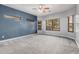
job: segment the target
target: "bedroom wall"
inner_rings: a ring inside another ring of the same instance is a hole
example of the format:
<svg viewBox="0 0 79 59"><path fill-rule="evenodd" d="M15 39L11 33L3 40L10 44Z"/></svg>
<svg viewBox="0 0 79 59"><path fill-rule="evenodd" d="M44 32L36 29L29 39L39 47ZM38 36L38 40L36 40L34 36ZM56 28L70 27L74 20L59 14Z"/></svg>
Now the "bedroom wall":
<svg viewBox="0 0 79 59"><path fill-rule="evenodd" d="M76 10L75 21L75 28L76 30L75 29L76 35L76 42L78 46L79 49L79 4L76 5Z"/></svg>
<svg viewBox="0 0 79 59"><path fill-rule="evenodd" d="M37 23L36 25L37 21L37 17L33 15L23 12L13 9L3 5L0 5L0 40L11 38L17 37L30 34L32 33L36 33L37 31ZM18 16L22 17L21 18L20 21L17 21L13 19L5 18L4 15ZM32 21L28 21L28 19L34 20Z"/></svg>
<svg viewBox="0 0 79 59"><path fill-rule="evenodd" d="M50 14L52 15L42 16L38 17L38 20L42 20L42 30L40 32L38 29L38 33L42 34L40 33L45 34L53 35L66 37L74 39L76 38L76 34L77 33L73 32L74 33L68 32L68 21L67 17L71 15L73 15L73 22L74 20L74 16L76 12L76 7L70 9L69 10L58 13ZM46 28L46 19L49 19L47 20L52 19L54 18L60 18L60 31L47 31ZM75 24L74 25L75 27ZM74 30L75 32L75 29Z"/></svg>

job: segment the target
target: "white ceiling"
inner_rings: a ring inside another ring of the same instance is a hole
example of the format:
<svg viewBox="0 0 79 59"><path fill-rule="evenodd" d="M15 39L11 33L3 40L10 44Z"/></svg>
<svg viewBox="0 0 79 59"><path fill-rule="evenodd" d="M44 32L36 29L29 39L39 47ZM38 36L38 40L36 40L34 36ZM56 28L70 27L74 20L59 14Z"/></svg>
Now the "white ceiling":
<svg viewBox="0 0 79 59"><path fill-rule="evenodd" d="M28 13L38 16L48 15L48 14L60 12L65 11L69 9L74 7L76 5L72 4L48 4L46 5L50 8L51 12L43 13L40 12L36 9L33 8L39 8L40 4L4 4L7 6L18 10L23 11L27 13Z"/></svg>

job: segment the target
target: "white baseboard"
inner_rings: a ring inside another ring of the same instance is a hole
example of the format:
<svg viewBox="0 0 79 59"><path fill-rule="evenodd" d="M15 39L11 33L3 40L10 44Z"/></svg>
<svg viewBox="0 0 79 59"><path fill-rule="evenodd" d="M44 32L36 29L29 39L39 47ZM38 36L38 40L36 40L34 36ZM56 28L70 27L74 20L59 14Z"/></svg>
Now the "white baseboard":
<svg viewBox="0 0 79 59"><path fill-rule="evenodd" d="M29 38L33 35L35 34L30 34L28 35L27 35L16 37L3 40L0 41L0 44L2 42L11 41L17 39L21 39L19 38L25 37Z"/></svg>

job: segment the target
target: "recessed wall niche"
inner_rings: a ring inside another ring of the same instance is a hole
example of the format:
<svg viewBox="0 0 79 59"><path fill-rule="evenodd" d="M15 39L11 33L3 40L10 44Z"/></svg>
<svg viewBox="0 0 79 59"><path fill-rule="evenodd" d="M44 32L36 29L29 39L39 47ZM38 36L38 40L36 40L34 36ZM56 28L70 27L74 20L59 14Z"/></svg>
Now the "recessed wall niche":
<svg viewBox="0 0 79 59"><path fill-rule="evenodd" d="M20 16L16 16L8 15L4 14L3 17L6 18L10 19L11 20L20 21L21 19L21 17Z"/></svg>

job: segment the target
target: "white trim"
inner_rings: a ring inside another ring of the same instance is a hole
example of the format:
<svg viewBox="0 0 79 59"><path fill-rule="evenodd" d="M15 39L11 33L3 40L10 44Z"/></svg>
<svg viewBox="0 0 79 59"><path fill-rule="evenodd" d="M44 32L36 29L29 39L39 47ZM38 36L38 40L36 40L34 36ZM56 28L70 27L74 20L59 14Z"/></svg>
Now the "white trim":
<svg viewBox="0 0 79 59"><path fill-rule="evenodd" d="M2 42L11 41L17 39L19 39L23 37L31 38L28 36L35 35L33 34L28 34L30 35L26 35L18 37L11 38L3 40L0 40L0 44Z"/></svg>

